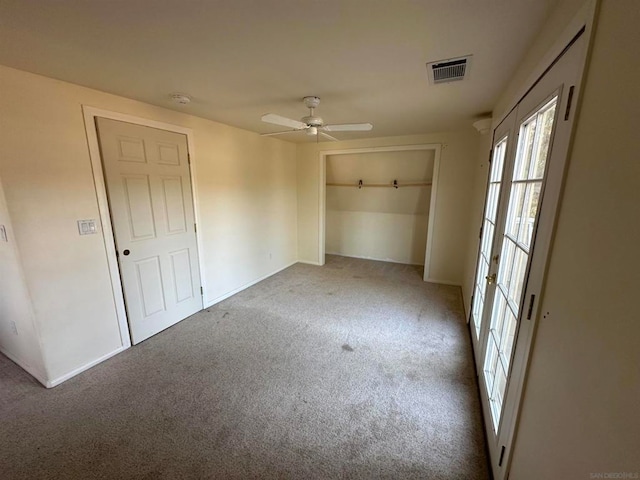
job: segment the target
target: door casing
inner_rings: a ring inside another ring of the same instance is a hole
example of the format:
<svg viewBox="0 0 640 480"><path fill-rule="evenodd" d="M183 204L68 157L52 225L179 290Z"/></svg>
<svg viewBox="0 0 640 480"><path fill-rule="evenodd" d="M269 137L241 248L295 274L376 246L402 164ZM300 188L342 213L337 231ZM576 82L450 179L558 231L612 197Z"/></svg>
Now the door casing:
<svg viewBox="0 0 640 480"><path fill-rule="evenodd" d="M491 467L496 480L507 478L513 451L530 354L533 346L537 321L544 313L539 311L542 300L546 270L557 219L568 160L584 70L587 56L589 35L584 34L586 29L584 25L562 52L573 55L571 61L573 78L570 83L563 85L557 83L552 74L546 75L556 63L555 60L517 103L510 113L517 112L515 118L511 119L506 115L494 129L498 131L504 120L512 122L514 127L510 135L512 144L507 149L507 161L503 173L503 188L501 194L501 203L509 194L509 189L504 187L511 180L513 155L517 146L517 139L522 121L555 94L559 95L556 118L549 156L549 163L544 182L544 197L539 208L535 239L535 251L532 247L529 265L527 283L522 295L522 304L528 308L531 296L535 294L530 317L524 320L524 311L516 333L510 376L505 392L505 398L498 434L494 433L488 404L484 398L487 394L482 373L484 366L486 335L489 319L484 318L480 339L476 342L472 322L469 322L482 401L486 437L489 444ZM527 95L535 89L545 92L545 96ZM563 135L558 135L559 124L565 124ZM497 135L491 144L500 140ZM571 101L567 116L567 102ZM573 93L569 95L572 86ZM496 236L502 233L497 231Z"/></svg>
<svg viewBox="0 0 640 480"><path fill-rule="evenodd" d="M192 129L166 123L83 105L82 108L96 193L101 225L109 272L121 343L123 349L130 347L131 342L121 279L119 269L113 230L111 224L111 214L107 198L106 186L102 168L102 161L95 119L100 117L165 130L177 133L184 134L187 138L188 151L191 158L190 167L190 176L192 188L191 195L194 207L194 212L196 224L200 224L200 220L197 190L193 134ZM196 233L197 249L201 283L203 290L203 304L207 305L206 294L206 276L204 272L201 230L197 228Z"/></svg>
<svg viewBox="0 0 640 480"><path fill-rule="evenodd" d="M318 242L318 265L322 266L325 262L326 220L326 160L328 156L338 155L389 152L413 151L430 150L434 152L434 163L432 175L432 183L430 197L430 205L427 229L427 240L425 248L425 260L423 281L439 283L449 283L440 279L431 278L430 269L433 239L433 230L435 222L435 216L438 191L438 184L442 144L418 144L416 145L404 145L331 150L324 150L319 153L319 181Z"/></svg>

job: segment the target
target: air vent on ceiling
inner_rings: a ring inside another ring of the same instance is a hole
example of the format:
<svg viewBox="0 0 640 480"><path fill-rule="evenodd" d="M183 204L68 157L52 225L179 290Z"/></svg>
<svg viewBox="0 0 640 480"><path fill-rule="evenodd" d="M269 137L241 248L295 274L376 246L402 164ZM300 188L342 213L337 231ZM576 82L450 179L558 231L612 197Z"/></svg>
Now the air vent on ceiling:
<svg viewBox="0 0 640 480"><path fill-rule="evenodd" d="M465 79L468 75L472 56L468 56L427 63L427 67L429 79L429 83L434 84L446 83Z"/></svg>

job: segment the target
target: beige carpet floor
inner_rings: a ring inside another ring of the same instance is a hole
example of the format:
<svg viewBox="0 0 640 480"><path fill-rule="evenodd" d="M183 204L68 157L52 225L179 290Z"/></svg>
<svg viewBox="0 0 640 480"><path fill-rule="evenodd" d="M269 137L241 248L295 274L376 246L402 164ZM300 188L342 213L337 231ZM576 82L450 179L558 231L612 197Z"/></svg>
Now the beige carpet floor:
<svg viewBox="0 0 640 480"><path fill-rule="evenodd" d="M199 479L488 479L483 432L469 337L463 314L459 287L422 283L420 267L328 256L325 267L298 264L192 317L49 391L0 354L0 478L5 479Z"/></svg>

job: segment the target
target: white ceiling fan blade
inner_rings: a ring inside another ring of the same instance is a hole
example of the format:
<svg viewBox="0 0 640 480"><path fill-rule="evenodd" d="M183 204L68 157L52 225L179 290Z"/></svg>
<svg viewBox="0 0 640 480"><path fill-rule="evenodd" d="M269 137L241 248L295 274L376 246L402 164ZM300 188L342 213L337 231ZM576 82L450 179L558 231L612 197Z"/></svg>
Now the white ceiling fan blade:
<svg viewBox="0 0 640 480"><path fill-rule="evenodd" d="M267 133L259 134L262 136L272 136L289 133L295 132L299 132L301 130L297 129L293 129L295 130L280 131L280 132Z"/></svg>
<svg viewBox="0 0 640 480"><path fill-rule="evenodd" d="M299 130L307 128L306 124L302 122L284 117L274 114L265 114L261 118L263 122L274 124L276 125L289 127L294 129Z"/></svg>
<svg viewBox="0 0 640 480"><path fill-rule="evenodd" d="M340 131L369 131L373 129L373 125L370 123L359 123L355 124L343 124L325 125L322 129L331 132Z"/></svg>
<svg viewBox="0 0 640 480"><path fill-rule="evenodd" d="M327 134L319 130L318 135L322 135L322 136L327 138L333 141L339 141L338 139Z"/></svg>

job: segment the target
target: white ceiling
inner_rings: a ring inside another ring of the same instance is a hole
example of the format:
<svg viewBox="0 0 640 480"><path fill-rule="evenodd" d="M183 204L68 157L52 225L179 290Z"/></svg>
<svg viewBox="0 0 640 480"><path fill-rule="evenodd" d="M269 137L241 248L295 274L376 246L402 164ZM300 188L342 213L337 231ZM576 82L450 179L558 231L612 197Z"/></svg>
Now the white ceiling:
<svg viewBox="0 0 640 480"><path fill-rule="evenodd" d="M317 95L323 100L316 112L328 123L372 122L375 128L370 132L338 132L334 136L344 139L426 133L466 128L480 115L490 110L557 0L137 0L1 0L0 5L0 64L63 80L200 116L260 133L284 130L261 122L259 117L269 112L297 119L309 113L300 100L307 95ZM427 80L426 62L474 54L468 80L432 87ZM193 102L184 108L171 103L169 94L180 91L193 96ZM279 137L294 142L310 141L302 132Z"/></svg>

